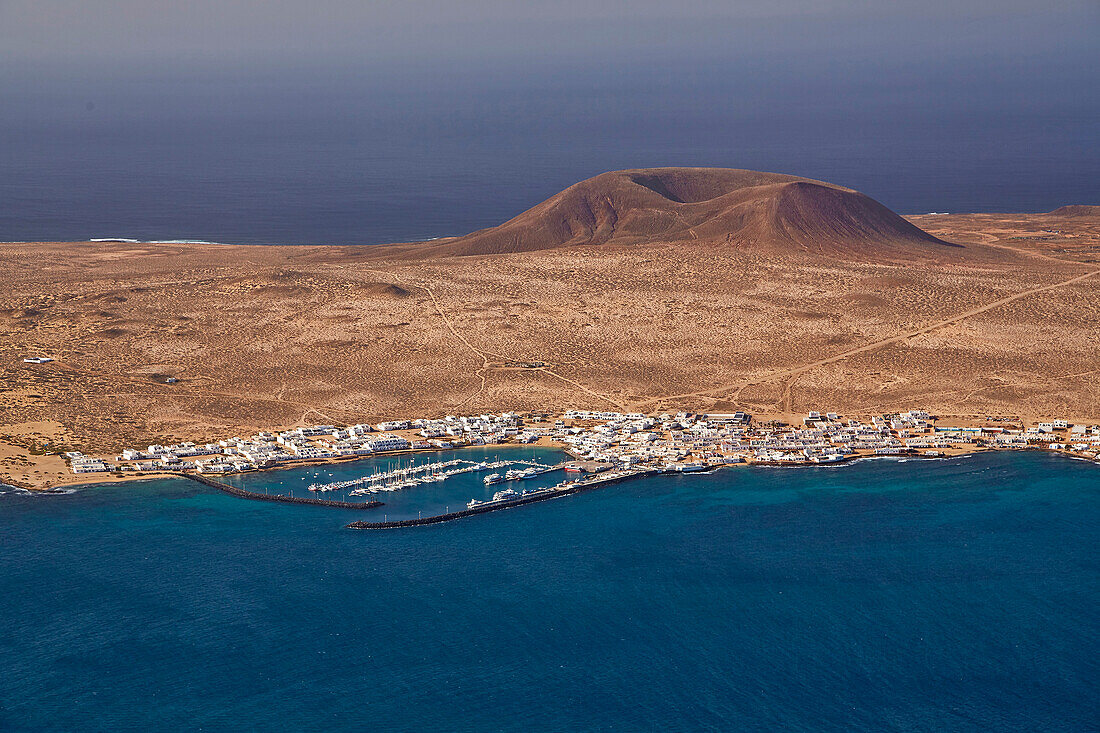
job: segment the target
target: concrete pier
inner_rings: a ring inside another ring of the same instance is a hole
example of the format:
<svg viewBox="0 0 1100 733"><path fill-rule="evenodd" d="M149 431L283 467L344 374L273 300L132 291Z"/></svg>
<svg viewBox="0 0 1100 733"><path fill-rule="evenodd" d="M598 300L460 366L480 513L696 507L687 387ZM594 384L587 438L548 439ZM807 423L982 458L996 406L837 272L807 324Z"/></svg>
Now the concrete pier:
<svg viewBox="0 0 1100 733"><path fill-rule="evenodd" d="M378 522L362 521L352 522L346 526L350 529L390 529L430 525L515 507L595 489L610 484L657 473L656 469L648 468L610 476L603 476L574 484L564 489L546 489L508 501L489 502L460 511L414 519Z"/></svg>
<svg viewBox="0 0 1100 733"><path fill-rule="evenodd" d="M330 500L307 497L295 497L276 494L267 494L250 491L234 487L206 476L198 474L178 472L174 474L240 498L281 503L302 504L346 509L365 510L373 509L382 506L383 502L378 501L360 502L353 502Z"/></svg>

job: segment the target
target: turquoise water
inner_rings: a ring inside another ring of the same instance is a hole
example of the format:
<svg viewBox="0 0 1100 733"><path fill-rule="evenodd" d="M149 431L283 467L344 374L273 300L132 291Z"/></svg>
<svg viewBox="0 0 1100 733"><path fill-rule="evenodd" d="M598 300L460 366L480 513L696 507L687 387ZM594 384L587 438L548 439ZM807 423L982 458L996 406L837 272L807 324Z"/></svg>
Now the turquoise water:
<svg viewBox="0 0 1100 733"><path fill-rule="evenodd" d="M651 478L466 520L410 530L355 532L342 528L358 512L241 500L180 479L105 486L62 496L0 495L0 730L79 729L443 730L1096 731L1098 711L1100 467L1055 456L1013 453L946 461L869 461L842 467L730 470L709 475Z"/></svg>

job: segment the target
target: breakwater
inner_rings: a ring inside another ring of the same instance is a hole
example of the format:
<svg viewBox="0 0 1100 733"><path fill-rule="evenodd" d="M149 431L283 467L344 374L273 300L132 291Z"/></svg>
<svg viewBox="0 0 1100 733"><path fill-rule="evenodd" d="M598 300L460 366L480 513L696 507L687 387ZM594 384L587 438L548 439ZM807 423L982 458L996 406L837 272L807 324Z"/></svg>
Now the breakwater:
<svg viewBox="0 0 1100 733"><path fill-rule="evenodd" d="M659 473L656 469L643 469L579 482L566 487L541 490L512 500L495 502L488 502L464 510L414 519L374 522L361 520L347 524L346 529L389 529L431 525L515 507L579 493L626 480Z"/></svg>
<svg viewBox="0 0 1100 733"><path fill-rule="evenodd" d="M238 488L199 474L179 472L173 475L188 479L240 498L281 503L301 504L332 507L337 508L362 510L373 509L383 505L380 501L353 502L321 499L309 497L297 497L274 494L259 493Z"/></svg>

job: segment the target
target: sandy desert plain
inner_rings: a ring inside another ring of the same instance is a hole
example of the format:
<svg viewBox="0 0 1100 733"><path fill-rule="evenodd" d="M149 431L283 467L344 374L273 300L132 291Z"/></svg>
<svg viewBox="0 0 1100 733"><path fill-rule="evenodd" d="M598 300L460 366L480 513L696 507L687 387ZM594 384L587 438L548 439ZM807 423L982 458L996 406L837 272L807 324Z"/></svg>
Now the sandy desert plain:
<svg viewBox="0 0 1100 733"><path fill-rule="evenodd" d="M631 411L749 411L757 417L793 418L812 408L856 417L915 408L963 421L995 416L1100 422L1100 207L1068 207L1046 214L961 214L900 217L854 191L789 177L698 169L664 169L604 175L573 187L500 227L454 239L402 246L260 246L110 242L45 242L0 244L0 481L34 488L75 481L56 451L107 453L157 442L203 441L298 425L513 410L611 407ZM23 358L42 355L55 361L28 365Z"/></svg>

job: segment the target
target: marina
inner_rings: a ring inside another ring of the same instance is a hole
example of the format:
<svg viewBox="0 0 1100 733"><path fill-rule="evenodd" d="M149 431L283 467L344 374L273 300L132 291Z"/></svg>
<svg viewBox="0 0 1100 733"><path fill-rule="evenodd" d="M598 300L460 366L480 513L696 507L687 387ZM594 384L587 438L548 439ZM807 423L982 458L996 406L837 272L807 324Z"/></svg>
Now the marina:
<svg viewBox="0 0 1100 733"><path fill-rule="evenodd" d="M264 493L242 489L199 474L180 473L175 475L216 489L224 493L241 498L247 499L280 503L299 504L357 510L374 509L383 505L380 501L358 502L350 502L289 495Z"/></svg>
<svg viewBox="0 0 1100 733"><path fill-rule="evenodd" d="M745 412L707 414L686 412L654 414L570 410L560 413L506 413L392 421L344 426L314 425L203 444L151 445L144 449L124 449L116 459L73 452L64 454L73 472L82 475L130 472L180 475L246 499L377 511L370 517L347 526L358 529L391 528L434 524L573 494L636 477L661 474L703 476L730 466L809 467L847 463L866 458L938 458L994 450L1041 450L1096 461L1100 447L1100 426L1055 419L1028 425L1019 420L990 417L972 424L946 424L922 409L854 419L834 412L809 411L800 421L755 420Z"/></svg>
<svg viewBox="0 0 1100 733"><path fill-rule="evenodd" d="M493 496L503 490L512 489L518 494L550 488L577 474L566 474L556 469L569 457L554 448L517 446L504 449L494 446L457 449L416 455L368 457L352 462L308 465L209 477L218 482L255 493L309 498L319 501L345 503L353 506L384 502L370 514L381 521L416 519L467 509L470 501L493 502ZM526 479L486 485L483 479L492 474L534 468L539 472ZM548 466L556 470L538 470L538 466ZM310 487L326 490L309 491Z"/></svg>
<svg viewBox="0 0 1100 733"><path fill-rule="evenodd" d="M523 480L559 469L563 466L550 466L535 462L520 460L471 461L462 459L452 459L447 461L412 464L392 470L374 473L347 480L325 483L315 483L306 488L313 492L327 492L350 488L354 496L407 489L422 485L444 481L455 476L498 469L507 469L505 474L493 473L486 477L482 483L490 485L504 481ZM508 468L521 465L525 468Z"/></svg>
<svg viewBox="0 0 1100 733"><path fill-rule="evenodd" d="M431 525L450 521L580 493L634 478L655 475L657 470L650 468L643 468L605 473L591 479L566 481L555 486L520 493L512 489L510 496L499 491L500 499L495 495L493 500L472 502L463 510L413 519L373 521L358 521L348 524L346 528L359 530L400 528Z"/></svg>
<svg viewBox="0 0 1100 733"><path fill-rule="evenodd" d="M809 411L800 421L755 420L749 413L628 413L569 410L562 413L503 413L392 421L344 426L318 425L232 438L201 445L190 442L123 450L117 459L74 452L64 454L75 474L158 472L183 476L231 494L267 501L358 509L379 509L371 519L353 523L352 528L386 528L432 524L572 494L643 475L706 475L729 466L808 467L848 463L865 458L937 458L993 450L1042 450L1095 461L1100 449L1100 426L1055 419L1026 426L1021 420L990 417L972 424L945 424L923 409L855 419L832 412Z"/></svg>

